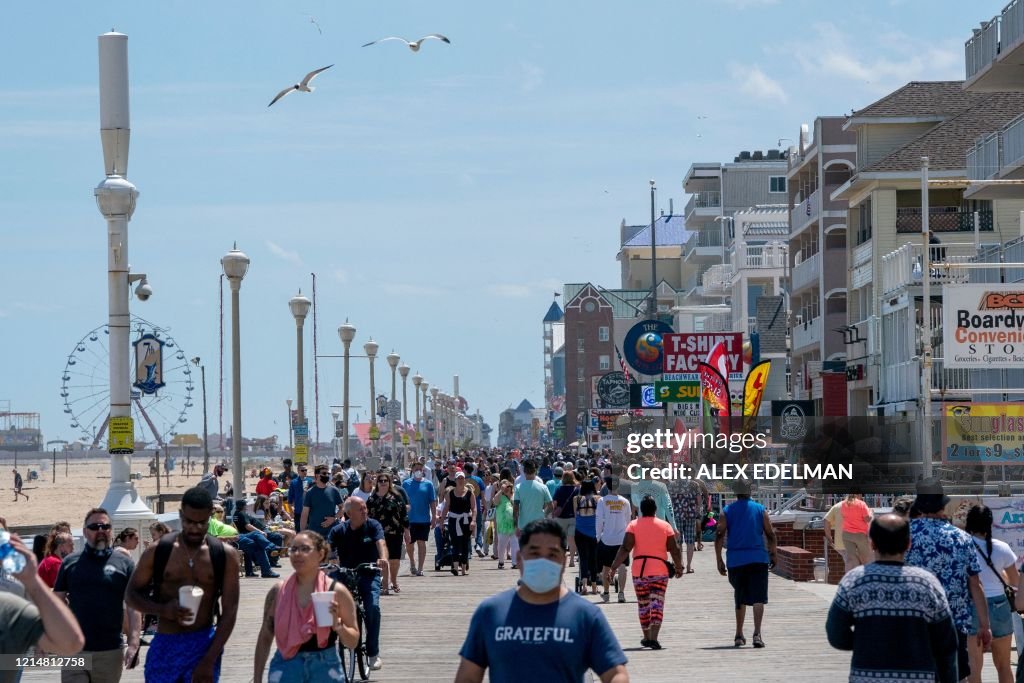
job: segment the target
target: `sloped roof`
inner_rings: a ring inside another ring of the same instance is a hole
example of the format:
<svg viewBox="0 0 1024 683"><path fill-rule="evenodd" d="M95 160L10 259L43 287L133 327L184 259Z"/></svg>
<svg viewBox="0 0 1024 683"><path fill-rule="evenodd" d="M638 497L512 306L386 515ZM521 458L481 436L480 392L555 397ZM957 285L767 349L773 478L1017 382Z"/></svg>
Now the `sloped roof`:
<svg viewBox="0 0 1024 683"><path fill-rule="evenodd" d="M955 116L967 110L985 98L986 94L970 92L963 89L964 81L913 81L859 110L855 110L852 115L856 118L865 117L950 116Z"/></svg>
<svg viewBox="0 0 1024 683"><path fill-rule="evenodd" d="M655 222L655 233L656 246L680 246L684 244L689 236L684 224L684 217L680 215L668 215L657 218ZM651 242L650 226L646 225L630 238L622 244L622 248L633 247L649 247Z"/></svg>
<svg viewBox="0 0 1024 683"><path fill-rule="evenodd" d="M974 144L975 139L981 135L997 131L1024 111L1024 93L1011 92L982 93L975 105L960 114L935 126L925 133L895 150L873 164L861 170L861 172L884 172L916 170L920 169L922 156L929 156L929 168L933 170L957 170L966 168L966 153Z"/></svg>
<svg viewBox="0 0 1024 683"><path fill-rule="evenodd" d="M563 319L564 315L562 309L558 306L557 302L553 301L542 321L544 323L557 322Z"/></svg>
<svg viewBox="0 0 1024 683"><path fill-rule="evenodd" d="M523 399L522 401L515 410L515 412L526 412L530 411L534 409L534 407L527 399Z"/></svg>
<svg viewBox="0 0 1024 683"><path fill-rule="evenodd" d="M763 221L761 222L754 222L747 224L744 228L744 235L751 236L751 235L774 236L784 236L788 235L790 230L788 222L778 221Z"/></svg>

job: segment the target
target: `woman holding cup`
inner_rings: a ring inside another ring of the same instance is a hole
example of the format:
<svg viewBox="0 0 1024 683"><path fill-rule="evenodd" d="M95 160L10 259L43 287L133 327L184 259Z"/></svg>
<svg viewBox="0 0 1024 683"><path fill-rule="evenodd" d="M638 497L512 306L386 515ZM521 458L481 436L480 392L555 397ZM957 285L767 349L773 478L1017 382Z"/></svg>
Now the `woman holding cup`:
<svg viewBox="0 0 1024 683"><path fill-rule="evenodd" d="M319 567L326 561L329 547L325 539L316 532L305 531L296 535L291 543L289 557L295 571L287 580L278 582L267 594L262 625L257 641L254 660L254 680L261 681L272 641L276 642L277 650L270 663L270 677L284 683L329 680L342 667L335 642L340 638L344 646L350 648L358 644L359 634L356 619L356 608L351 594L343 585L329 578Z"/></svg>

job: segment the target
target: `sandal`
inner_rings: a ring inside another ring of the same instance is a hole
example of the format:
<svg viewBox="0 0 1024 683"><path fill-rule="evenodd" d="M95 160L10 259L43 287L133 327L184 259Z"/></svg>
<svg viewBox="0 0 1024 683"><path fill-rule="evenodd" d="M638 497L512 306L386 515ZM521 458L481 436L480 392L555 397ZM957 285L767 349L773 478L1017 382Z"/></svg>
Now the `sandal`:
<svg viewBox="0 0 1024 683"><path fill-rule="evenodd" d="M400 587L397 585L392 585L392 590L395 594L399 594L401 591Z"/></svg>
<svg viewBox="0 0 1024 683"><path fill-rule="evenodd" d="M740 647L745 646L747 641L744 636L740 635L734 638L734 647Z"/></svg>
<svg viewBox="0 0 1024 683"><path fill-rule="evenodd" d="M687 568L685 572L687 574L693 574L694 572L695 571L691 568Z"/></svg>
<svg viewBox="0 0 1024 683"><path fill-rule="evenodd" d="M762 639L760 634L754 634L752 638L752 643L754 648L764 648L765 644Z"/></svg>

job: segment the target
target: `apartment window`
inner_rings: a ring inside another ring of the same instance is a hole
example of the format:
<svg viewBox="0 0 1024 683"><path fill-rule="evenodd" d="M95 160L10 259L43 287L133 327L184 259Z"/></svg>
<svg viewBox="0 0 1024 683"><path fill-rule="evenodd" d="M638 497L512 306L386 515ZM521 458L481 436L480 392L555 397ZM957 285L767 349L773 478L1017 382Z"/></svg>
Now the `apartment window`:
<svg viewBox="0 0 1024 683"><path fill-rule="evenodd" d="M585 349L585 342L584 338L581 337L577 339L577 350L579 353L583 353Z"/></svg>
<svg viewBox="0 0 1024 683"><path fill-rule="evenodd" d="M610 370L610 355L600 355L599 358L599 370Z"/></svg>
<svg viewBox="0 0 1024 683"><path fill-rule="evenodd" d="M769 193L786 193L786 176L769 176Z"/></svg>
<svg viewBox="0 0 1024 683"><path fill-rule="evenodd" d="M577 377L578 381L584 381L585 379L585 370L583 367L579 367L577 373Z"/></svg>
<svg viewBox="0 0 1024 683"><path fill-rule="evenodd" d="M598 340L601 342L605 342L609 341L610 334L609 331L609 327L605 326L601 326L598 330Z"/></svg>

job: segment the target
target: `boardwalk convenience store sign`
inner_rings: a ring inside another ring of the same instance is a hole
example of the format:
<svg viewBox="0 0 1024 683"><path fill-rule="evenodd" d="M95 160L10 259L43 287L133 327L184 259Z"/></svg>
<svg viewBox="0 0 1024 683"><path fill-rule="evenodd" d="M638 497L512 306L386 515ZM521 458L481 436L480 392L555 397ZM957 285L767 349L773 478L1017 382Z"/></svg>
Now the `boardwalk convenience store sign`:
<svg viewBox="0 0 1024 683"><path fill-rule="evenodd" d="M1024 284L971 284L943 288L943 360L945 368L972 368L981 369L1021 367L1024 362Z"/></svg>

